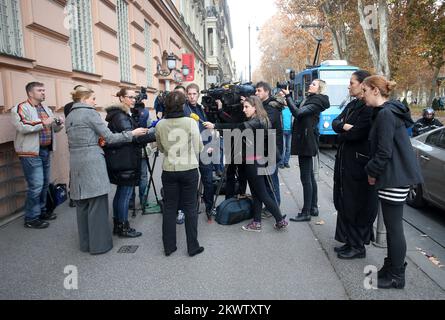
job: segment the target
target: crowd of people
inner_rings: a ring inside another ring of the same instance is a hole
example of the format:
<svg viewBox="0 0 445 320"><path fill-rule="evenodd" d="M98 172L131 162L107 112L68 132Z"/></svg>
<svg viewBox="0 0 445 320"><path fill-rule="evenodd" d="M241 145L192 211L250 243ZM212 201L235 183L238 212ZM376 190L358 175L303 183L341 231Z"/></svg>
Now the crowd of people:
<svg viewBox="0 0 445 320"><path fill-rule="evenodd" d="M26 86L28 100L17 105L12 111L14 123L17 129L15 147L21 161L28 187L25 209L25 227L42 229L47 227L56 216L45 211L50 168L50 152L55 150L55 134L65 126L70 151L70 197L76 205L80 250L94 254L107 253L113 246L112 234L126 238L140 237L142 233L131 228L128 217L129 208L138 185L140 206L147 187L147 164L143 159L143 149L148 143L156 142L159 151L164 154L161 177L164 196L162 235L165 256L169 256L177 250L176 224L185 222L188 255L194 256L204 251L198 240L198 187L200 180L203 186L202 197L207 215L214 208L215 194L213 174L216 164L202 160L221 146L217 139L227 131L238 130L242 132L240 161L230 161L226 169L226 198L245 193L248 184L252 198L253 220L242 226L242 230L257 232L262 231L262 217L268 213L275 218L274 228L280 231L287 229L289 223L280 208L281 200L278 170L289 168L290 155L298 156L304 203L302 209L288 220L295 222L306 222L319 215L317 182L314 175L313 159L319 151L318 126L321 112L330 107L329 98L326 94L326 82L315 78L310 85L306 98L297 104L289 90L283 89L274 97L270 85L264 82L257 83L255 95L243 97L240 103L243 112L235 117L225 112L218 100L218 122L209 122L204 108L199 103L200 91L197 85L180 86L156 103L156 126L149 129L146 109L135 110L136 91L124 87L116 94L117 102L106 108L105 122L95 108L95 92L84 86L76 86L72 93L72 102L65 106L65 119L55 117L50 109L43 105L45 93L44 83L32 82ZM334 173L334 204L338 214L335 239L344 245L334 248L339 259L366 258L365 246L374 240L373 225L380 200L387 233L388 252L378 276L380 288L403 288L405 284L406 248L402 219L405 200L410 186L423 182L419 167L411 148L407 128L413 125L409 109L401 103L389 98L396 84L380 76L361 70L354 72L350 80L349 93L353 99L333 122L332 127L338 134L338 148ZM117 186L113 201L113 230L109 223L108 195L111 191L110 183ZM230 153L229 159L234 160L234 155Z"/></svg>

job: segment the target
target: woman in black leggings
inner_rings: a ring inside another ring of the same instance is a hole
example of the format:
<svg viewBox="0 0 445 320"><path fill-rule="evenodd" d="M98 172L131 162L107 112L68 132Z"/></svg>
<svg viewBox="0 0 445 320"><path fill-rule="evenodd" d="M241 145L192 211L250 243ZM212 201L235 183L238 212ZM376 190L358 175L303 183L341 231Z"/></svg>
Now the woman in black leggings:
<svg viewBox="0 0 445 320"><path fill-rule="evenodd" d="M414 154L407 131L409 127L413 125L409 108L397 101L388 100L390 93L396 87L396 82L388 81L382 76L370 76L363 81L363 97L367 105L373 107L377 112L369 137L371 146L370 160L365 167L368 177L368 183L375 186L378 191L378 195L381 202L383 218L387 231L387 239L388 251L382 269L378 271L378 288L395 288L402 289L405 285L405 270L406 242L403 230L403 210L405 201L409 191L409 186L423 182L419 166Z"/></svg>
<svg viewBox="0 0 445 320"><path fill-rule="evenodd" d="M241 123L219 123L215 124L205 121L204 126L209 129L239 129L243 131L247 130L251 130L252 135L248 136L253 137L254 141L249 141L249 138L243 138L243 158L243 164L239 167L243 170L249 184L253 199L253 208L254 218L252 222L242 227L243 230L248 231L261 232L261 215L262 203L270 211L276 220L275 227L278 230L285 229L288 224L281 212L276 202L267 191L266 186L266 182L263 175L261 175L264 168L259 162L263 162L262 156L257 152L256 147L260 145L267 146L267 140L256 144L256 137L257 130L267 130L270 126L269 119L260 99L255 96L250 96L243 101L243 110L249 121ZM253 142L253 148L247 147ZM267 139L267 132L263 135Z"/></svg>
<svg viewBox="0 0 445 320"><path fill-rule="evenodd" d="M310 221L312 216L318 216L318 195L317 184L314 175L313 162L313 158L318 152L318 125L320 117L320 113L331 106L327 95L323 94L326 90L326 85L325 81L315 78L309 87L307 98L297 108L288 90L282 90L286 97L287 104L291 112L295 119L293 125L292 130L291 155L298 155L300 170L300 178L303 188L304 205L301 211L298 215L289 219L295 222Z"/></svg>

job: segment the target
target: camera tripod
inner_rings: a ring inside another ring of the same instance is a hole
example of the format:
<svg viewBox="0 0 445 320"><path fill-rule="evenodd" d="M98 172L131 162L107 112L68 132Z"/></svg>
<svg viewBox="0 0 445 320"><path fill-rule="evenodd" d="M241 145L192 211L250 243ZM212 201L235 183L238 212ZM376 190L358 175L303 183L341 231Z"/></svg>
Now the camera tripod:
<svg viewBox="0 0 445 320"><path fill-rule="evenodd" d="M142 161L146 161L149 175L150 175L149 182L144 192L141 205L142 213L140 214L144 215L148 214L147 211L148 197L151 185L153 187L153 191L155 195L156 201L157 204L162 207L162 203L159 199L158 195L154 181L153 175L156 164L157 159L159 155L159 151L157 148L154 152L154 159L152 164L150 164L149 155L148 155L146 147L143 148L144 154L144 160ZM136 215L136 211L134 208L133 213L133 217L137 216Z"/></svg>

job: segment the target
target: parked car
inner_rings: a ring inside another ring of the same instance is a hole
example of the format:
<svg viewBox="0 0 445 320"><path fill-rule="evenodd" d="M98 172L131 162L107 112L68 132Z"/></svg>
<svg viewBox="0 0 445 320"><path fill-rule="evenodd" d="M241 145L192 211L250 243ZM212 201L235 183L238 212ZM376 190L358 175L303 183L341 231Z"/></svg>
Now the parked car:
<svg viewBox="0 0 445 320"><path fill-rule="evenodd" d="M424 179L424 183L412 187L408 196L407 203L411 206L417 208L423 206L427 202L445 210L445 127L441 127L410 139L421 168Z"/></svg>

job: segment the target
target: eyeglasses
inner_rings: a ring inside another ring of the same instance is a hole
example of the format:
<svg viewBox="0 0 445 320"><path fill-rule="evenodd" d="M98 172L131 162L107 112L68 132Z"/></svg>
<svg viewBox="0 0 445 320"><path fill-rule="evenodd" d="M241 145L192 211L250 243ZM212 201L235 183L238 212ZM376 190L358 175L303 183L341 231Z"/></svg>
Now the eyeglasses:
<svg viewBox="0 0 445 320"><path fill-rule="evenodd" d="M136 97L134 96L124 96L130 99L136 99Z"/></svg>

